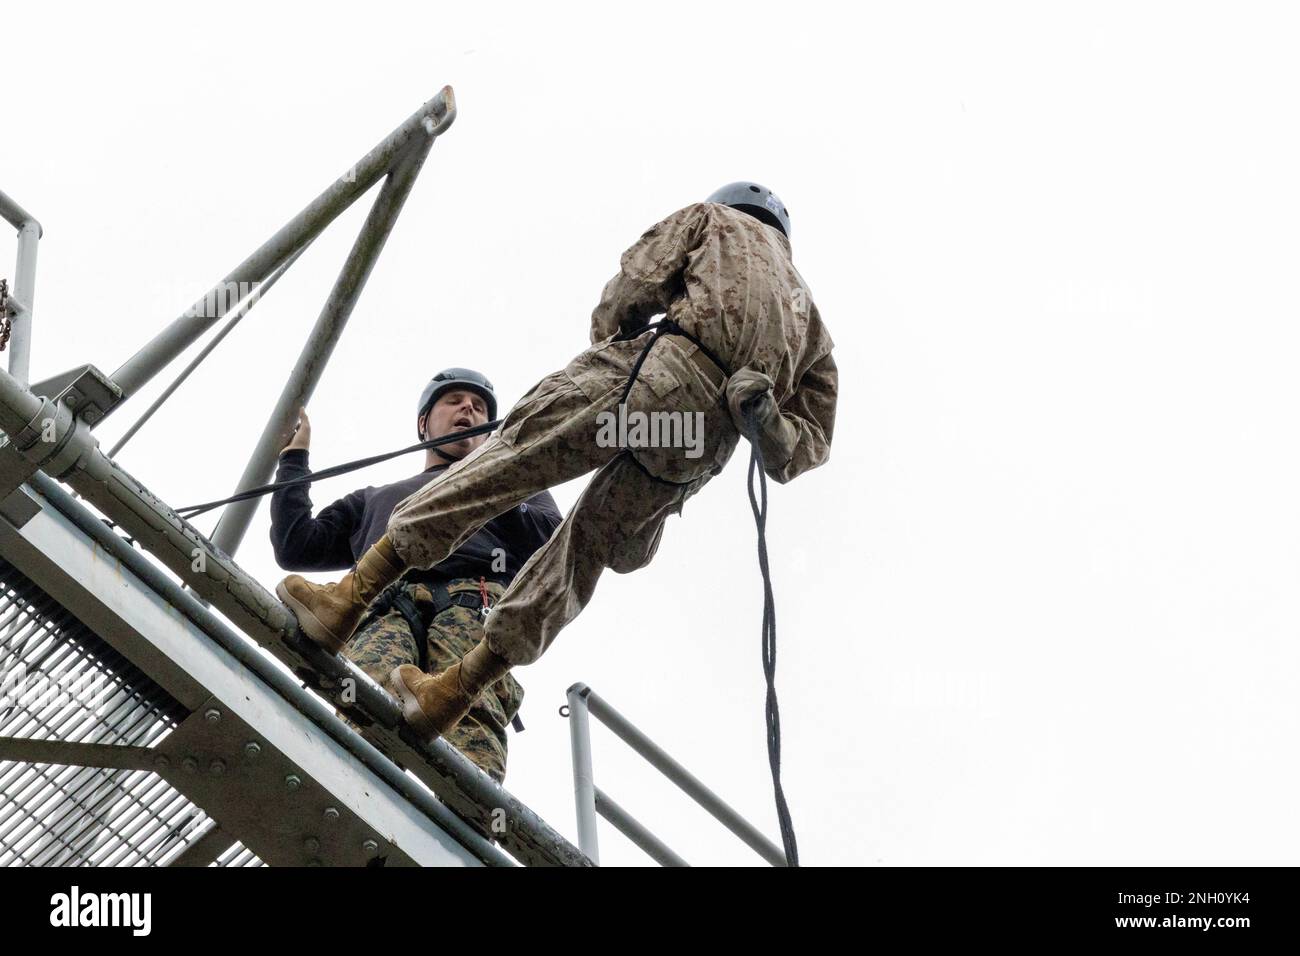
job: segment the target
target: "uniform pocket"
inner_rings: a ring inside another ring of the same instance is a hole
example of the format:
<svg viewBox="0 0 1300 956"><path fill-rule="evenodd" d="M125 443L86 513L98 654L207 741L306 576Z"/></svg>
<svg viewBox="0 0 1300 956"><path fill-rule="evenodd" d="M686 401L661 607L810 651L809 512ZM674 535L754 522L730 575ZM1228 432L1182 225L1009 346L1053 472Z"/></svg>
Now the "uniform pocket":
<svg viewBox="0 0 1300 956"><path fill-rule="evenodd" d="M637 410L647 414L647 433L656 447L631 447L633 456L653 476L677 483L684 483L718 474L736 447L738 437L723 400L723 388L708 377L692 359L687 340L665 335L664 340L656 344L642 370L643 375L648 371L667 377L676 383L675 389L661 400L640 405Z"/></svg>
<svg viewBox="0 0 1300 956"><path fill-rule="evenodd" d="M565 371L573 381L594 404L609 406L617 403L625 388L633 367L654 333L646 332L634 339L627 340L607 339L590 348L570 362ZM653 363L654 354L662 348L664 342L658 341L654 345L637 378L628 402L664 400L678 388L679 382L662 367Z"/></svg>

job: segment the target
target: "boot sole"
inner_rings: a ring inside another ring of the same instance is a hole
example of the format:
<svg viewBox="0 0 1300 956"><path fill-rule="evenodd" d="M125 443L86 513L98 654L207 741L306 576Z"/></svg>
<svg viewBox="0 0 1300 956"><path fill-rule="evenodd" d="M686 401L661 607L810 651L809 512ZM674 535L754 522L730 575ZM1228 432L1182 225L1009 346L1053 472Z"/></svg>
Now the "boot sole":
<svg viewBox="0 0 1300 956"><path fill-rule="evenodd" d="M276 585L275 592L278 598L295 613L300 630L314 643L333 654L339 654L346 643L346 639L341 640L325 627L308 608L290 594L282 582Z"/></svg>
<svg viewBox="0 0 1300 956"><path fill-rule="evenodd" d="M396 695L401 706L403 716L409 725L428 742L439 736L431 722L420 707L418 701L399 675L399 666L390 672L388 683L391 690Z"/></svg>

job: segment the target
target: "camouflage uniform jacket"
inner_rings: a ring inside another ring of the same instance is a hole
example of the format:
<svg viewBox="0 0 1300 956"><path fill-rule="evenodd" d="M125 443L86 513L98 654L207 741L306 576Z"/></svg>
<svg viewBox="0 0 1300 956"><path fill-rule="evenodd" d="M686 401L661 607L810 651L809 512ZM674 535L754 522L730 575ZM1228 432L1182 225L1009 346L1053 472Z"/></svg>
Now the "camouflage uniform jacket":
<svg viewBox="0 0 1300 956"><path fill-rule="evenodd" d="M676 212L648 230L621 258L621 271L607 283L591 319L592 344L645 324L653 316L662 312L698 338L735 371L748 366L774 379L773 395L783 417L795 427L798 439L790 461L768 465L768 474L781 483L827 461L833 431L838 382L830 338L804 281L792 263L789 239L778 230L742 212L714 203L697 203Z"/></svg>

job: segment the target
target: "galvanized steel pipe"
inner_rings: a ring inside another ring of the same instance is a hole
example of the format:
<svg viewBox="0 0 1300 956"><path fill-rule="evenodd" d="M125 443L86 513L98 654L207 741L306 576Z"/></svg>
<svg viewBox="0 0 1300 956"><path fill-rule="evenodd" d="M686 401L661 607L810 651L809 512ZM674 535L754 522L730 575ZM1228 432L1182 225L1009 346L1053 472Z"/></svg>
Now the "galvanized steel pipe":
<svg viewBox="0 0 1300 956"><path fill-rule="evenodd" d="M313 238L392 168L402 152L419 136L434 138L452 124L456 113L453 91L449 85L425 104L231 272L205 296L113 373L112 379L121 388L124 399L137 391L199 336L224 316L231 304L220 292L243 283L261 283L296 251ZM215 309L206 308L207 301L216 301Z"/></svg>

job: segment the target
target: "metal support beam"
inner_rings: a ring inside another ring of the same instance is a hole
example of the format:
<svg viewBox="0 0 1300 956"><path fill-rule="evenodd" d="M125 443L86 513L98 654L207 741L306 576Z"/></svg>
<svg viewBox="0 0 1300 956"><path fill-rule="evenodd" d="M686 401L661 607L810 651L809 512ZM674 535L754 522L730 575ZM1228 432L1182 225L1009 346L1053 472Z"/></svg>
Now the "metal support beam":
<svg viewBox="0 0 1300 956"><path fill-rule="evenodd" d="M226 291L264 282L273 271L322 230L388 172L417 137L435 138L452 124L456 111L452 88L446 87L417 111L239 265L201 299L112 374L125 399L137 391L217 321L234 305Z"/></svg>
<svg viewBox="0 0 1300 956"><path fill-rule="evenodd" d="M599 866L597 814L587 702L582 685L575 685L568 690L569 714L576 811L580 850Z"/></svg>
<svg viewBox="0 0 1300 956"><path fill-rule="evenodd" d="M245 299L228 322L196 356L106 454L113 458L184 382L251 310L260 298L268 292L306 250L308 244L296 252L267 279L252 295Z"/></svg>
<svg viewBox="0 0 1300 956"><path fill-rule="evenodd" d="M0 760L85 767L130 770L152 770L152 752L149 748L119 745L71 742L61 740L0 736Z"/></svg>
<svg viewBox="0 0 1300 956"><path fill-rule="evenodd" d="M237 486L235 494L270 482L279 452L289 440L299 409L307 404L345 326L433 144L432 137L415 145L386 179L379 193L308 339L286 383ZM262 499L253 498L228 504L212 536L214 545L228 555L234 555Z"/></svg>
<svg viewBox="0 0 1300 956"><path fill-rule="evenodd" d="M34 305L35 276L38 243L44 232L39 222L5 194L0 191L0 215L18 230L18 244L14 286L10 297L19 312L12 319L9 347L9 373L25 384L29 375L32 318Z"/></svg>
<svg viewBox="0 0 1300 956"><path fill-rule="evenodd" d="M595 810L663 867L689 867L688 863L654 835L600 789L595 788Z"/></svg>
<svg viewBox="0 0 1300 956"><path fill-rule="evenodd" d="M378 780L355 763L333 769L323 751L329 743L308 741L293 754L285 750L281 711L257 708L258 727L235 713L245 702L226 703L213 697L153 747L155 772L271 866L365 866L382 859L385 866L456 865L479 862L422 819L414 805L401 806ZM495 851L480 838L477 849L489 855ZM315 730L308 723L296 721L309 735ZM381 813L379 799L389 804Z"/></svg>
<svg viewBox="0 0 1300 956"><path fill-rule="evenodd" d="M212 823L179 854L165 864L169 867L206 867L217 859L231 846L236 842L235 838L221 829L219 825Z"/></svg>

